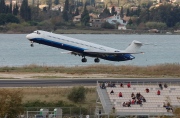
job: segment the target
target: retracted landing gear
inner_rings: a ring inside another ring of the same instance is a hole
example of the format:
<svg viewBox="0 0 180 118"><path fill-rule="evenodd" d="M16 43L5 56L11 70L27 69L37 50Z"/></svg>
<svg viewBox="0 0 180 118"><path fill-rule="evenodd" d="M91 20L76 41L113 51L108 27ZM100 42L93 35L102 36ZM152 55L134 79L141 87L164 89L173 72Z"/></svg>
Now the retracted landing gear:
<svg viewBox="0 0 180 118"><path fill-rule="evenodd" d="M84 56L81 61L83 62L87 62L87 60Z"/></svg>
<svg viewBox="0 0 180 118"><path fill-rule="evenodd" d="M30 46L33 47L34 47L33 41L32 40Z"/></svg>
<svg viewBox="0 0 180 118"><path fill-rule="evenodd" d="M99 58L95 58L94 61L95 63L99 63L100 61L100 59Z"/></svg>

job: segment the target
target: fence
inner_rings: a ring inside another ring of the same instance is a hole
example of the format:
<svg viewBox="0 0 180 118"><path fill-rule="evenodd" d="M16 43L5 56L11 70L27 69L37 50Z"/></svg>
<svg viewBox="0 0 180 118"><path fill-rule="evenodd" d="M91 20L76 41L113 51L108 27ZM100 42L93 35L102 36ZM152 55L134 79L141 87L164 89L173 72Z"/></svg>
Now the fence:
<svg viewBox="0 0 180 118"><path fill-rule="evenodd" d="M150 79L149 81L147 77L143 82L143 80L141 81L127 81L129 80L125 81L120 81L122 80L118 81L97 81L97 85L98 87L100 83L106 83L115 84L116 86L120 86L121 82L123 85L127 85L129 83L133 85L145 85L143 86L150 85L157 85L158 87L159 83L161 83L163 86L165 83L169 86L180 86L180 82L159 82L154 81L150 82Z"/></svg>
<svg viewBox="0 0 180 118"><path fill-rule="evenodd" d="M39 118L60 118L58 117L63 118L94 118L95 116L95 108L93 107L86 108L82 107L26 107L25 110L24 114L20 116L23 118L36 118L35 116L42 114L41 112L46 112L46 116L40 117L42 116L36 117ZM59 115L59 117L56 115L55 117L54 113L54 109L56 108L58 108L62 109L62 115ZM48 109L48 113L47 111L41 111L41 109Z"/></svg>

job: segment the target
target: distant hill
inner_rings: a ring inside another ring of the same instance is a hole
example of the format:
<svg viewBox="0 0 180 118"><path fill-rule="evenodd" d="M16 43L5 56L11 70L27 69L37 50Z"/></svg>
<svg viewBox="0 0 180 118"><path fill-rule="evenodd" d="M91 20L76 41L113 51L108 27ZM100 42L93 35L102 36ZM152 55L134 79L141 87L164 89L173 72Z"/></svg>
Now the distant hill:
<svg viewBox="0 0 180 118"><path fill-rule="evenodd" d="M141 5L143 4L147 4L149 2L153 2L153 0L94 0L97 2L103 2L106 4L104 5L111 6L115 6L119 7L117 6L121 7L122 6L126 8L128 7ZM53 5L54 1L54 0L28 0L29 5L30 5L34 2L36 5L38 2L39 1L40 4L44 5L45 4L49 4L47 3L52 2ZM59 0L61 5L62 4L66 1L64 0ZM79 1L84 3L87 1L85 0L81 0ZM70 3L72 3L76 0L69 0ZM18 3L22 0L17 0ZM9 0L4 0L7 2L9 2ZM16 0L12 0L15 1L16 1Z"/></svg>

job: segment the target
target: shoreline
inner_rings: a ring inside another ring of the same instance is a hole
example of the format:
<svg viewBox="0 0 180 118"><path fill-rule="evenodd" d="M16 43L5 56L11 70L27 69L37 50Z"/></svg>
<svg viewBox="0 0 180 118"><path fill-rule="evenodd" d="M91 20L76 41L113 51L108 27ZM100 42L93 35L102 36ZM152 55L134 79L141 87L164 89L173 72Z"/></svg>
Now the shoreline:
<svg viewBox="0 0 180 118"><path fill-rule="evenodd" d="M180 35L180 32L174 32L167 30L162 30L160 33L150 32L147 30L122 30L106 29L107 30L103 29L58 29L54 31L53 30L52 32L58 34L125 34L129 35L130 34L145 35ZM14 31L10 30L5 32L0 32L0 34L28 34L34 31L25 31L27 32ZM39 30L38 28L37 30ZM50 31L48 31L50 32L52 31Z"/></svg>

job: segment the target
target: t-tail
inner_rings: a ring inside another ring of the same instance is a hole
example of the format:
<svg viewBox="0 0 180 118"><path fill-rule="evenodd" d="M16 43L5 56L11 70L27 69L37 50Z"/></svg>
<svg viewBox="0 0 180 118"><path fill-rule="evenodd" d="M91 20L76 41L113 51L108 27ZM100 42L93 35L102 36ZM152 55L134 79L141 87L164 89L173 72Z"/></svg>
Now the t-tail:
<svg viewBox="0 0 180 118"><path fill-rule="evenodd" d="M138 51L143 44L144 43L142 43L138 41L135 40L133 41L132 42L124 51L127 53L134 54L141 53L143 52L138 52Z"/></svg>

